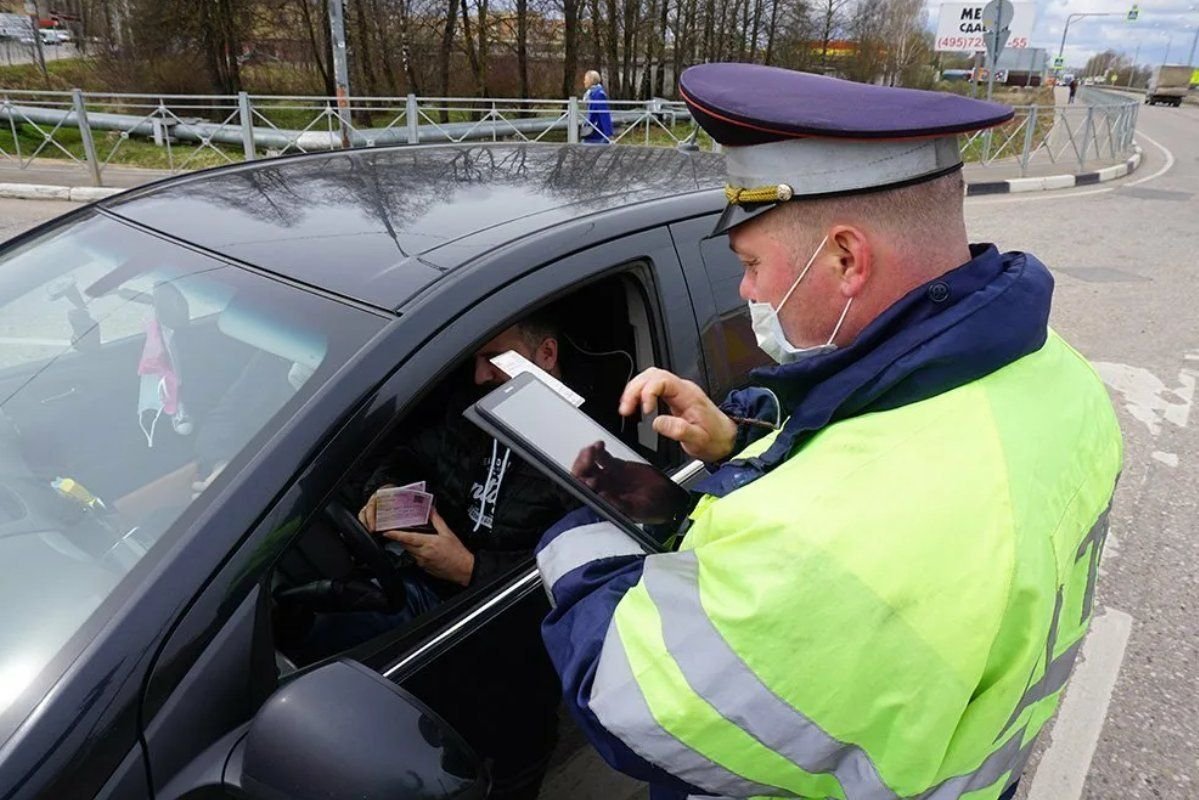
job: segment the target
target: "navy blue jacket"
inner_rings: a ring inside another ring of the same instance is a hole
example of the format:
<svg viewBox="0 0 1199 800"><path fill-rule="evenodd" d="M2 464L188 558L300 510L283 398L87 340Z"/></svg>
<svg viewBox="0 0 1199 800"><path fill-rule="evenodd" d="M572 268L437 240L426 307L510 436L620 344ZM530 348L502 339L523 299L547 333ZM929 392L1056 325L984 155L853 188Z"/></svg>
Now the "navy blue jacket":
<svg viewBox="0 0 1199 800"><path fill-rule="evenodd" d="M587 120L588 124L585 128L586 133L583 140L590 143L605 143L610 142L613 136L613 128L608 98L602 84L594 84L585 94L583 99L586 106Z"/></svg>

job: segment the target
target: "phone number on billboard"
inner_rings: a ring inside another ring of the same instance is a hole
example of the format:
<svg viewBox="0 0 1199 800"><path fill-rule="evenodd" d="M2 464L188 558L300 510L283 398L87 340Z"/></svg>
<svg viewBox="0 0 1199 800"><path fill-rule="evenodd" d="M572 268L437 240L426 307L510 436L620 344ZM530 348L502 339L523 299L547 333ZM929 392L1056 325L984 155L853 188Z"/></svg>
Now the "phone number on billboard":
<svg viewBox="0 0 1199 800"><path fill-rule="evenodd" d="M936 45L936 49L973 50L985 50L984 36L962 36L950 37L939 37ZM1019 49L1028 47L1028 39L1024 37L1015 37L1008 40L1006 47Z"/></svg>

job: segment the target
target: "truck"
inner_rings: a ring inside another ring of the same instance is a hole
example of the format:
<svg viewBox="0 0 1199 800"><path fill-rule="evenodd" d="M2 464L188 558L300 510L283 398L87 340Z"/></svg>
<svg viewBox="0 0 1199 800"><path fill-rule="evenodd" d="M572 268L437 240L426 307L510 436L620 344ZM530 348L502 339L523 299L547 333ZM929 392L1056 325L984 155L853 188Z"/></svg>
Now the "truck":
<svg viewBox="0 0 1199 800"><path fill-rule="evenodd" d="M1185 65L1162 65L1155 68L1149 82L1145 102L1152 105L1164 103L1179 107L1189 90L1192 68Z"/></svg>

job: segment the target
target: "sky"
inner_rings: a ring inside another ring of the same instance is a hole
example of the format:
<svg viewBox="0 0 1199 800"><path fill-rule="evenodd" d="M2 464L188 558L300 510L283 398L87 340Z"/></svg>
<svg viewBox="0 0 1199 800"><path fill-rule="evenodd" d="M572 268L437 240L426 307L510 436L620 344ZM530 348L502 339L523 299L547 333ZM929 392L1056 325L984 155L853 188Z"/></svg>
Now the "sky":
<svg viewBox="0 0 1199 800"><path fill-rule="evenodd" d="M1117 13L1121 16L1081 18L1071 22L1064 52L1067 68L1081 68L1091 56L1110 48L1126 54L1130 59L1136 54L1138 65L1147 66L1161 64L1168 57L1168 64L1186 64L1199 26L1199 0L1140 0L1138 20L1127 22L1124 16L1132 5L1131 0L1028 0L1036 11L1031 46L1046 48L1052 57L1057 55L1067 17L1076 13ZM927 2L930 27L935 30L940 4L937 0ZM1199 49L1192 60L1199 68Z"/></svg>

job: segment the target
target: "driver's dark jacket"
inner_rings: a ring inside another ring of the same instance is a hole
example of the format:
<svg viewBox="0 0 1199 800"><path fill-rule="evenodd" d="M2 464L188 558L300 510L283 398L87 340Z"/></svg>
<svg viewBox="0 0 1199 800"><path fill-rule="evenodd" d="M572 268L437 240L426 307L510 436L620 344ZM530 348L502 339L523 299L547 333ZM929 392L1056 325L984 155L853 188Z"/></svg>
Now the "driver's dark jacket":
<svg viewBox="0 0 1199 800"><path fill-rule="evenodd" d="M460 391L444 402L426 404L428 411L403 428L382 464L376 469L364 487L363 504L379 486L405 484L423 480L434 497L435 506L453 532L476 557L470 587L486 583L528 560L542 533L578 504L523 460L464 418L461 412L478 397Z"/></svg>

